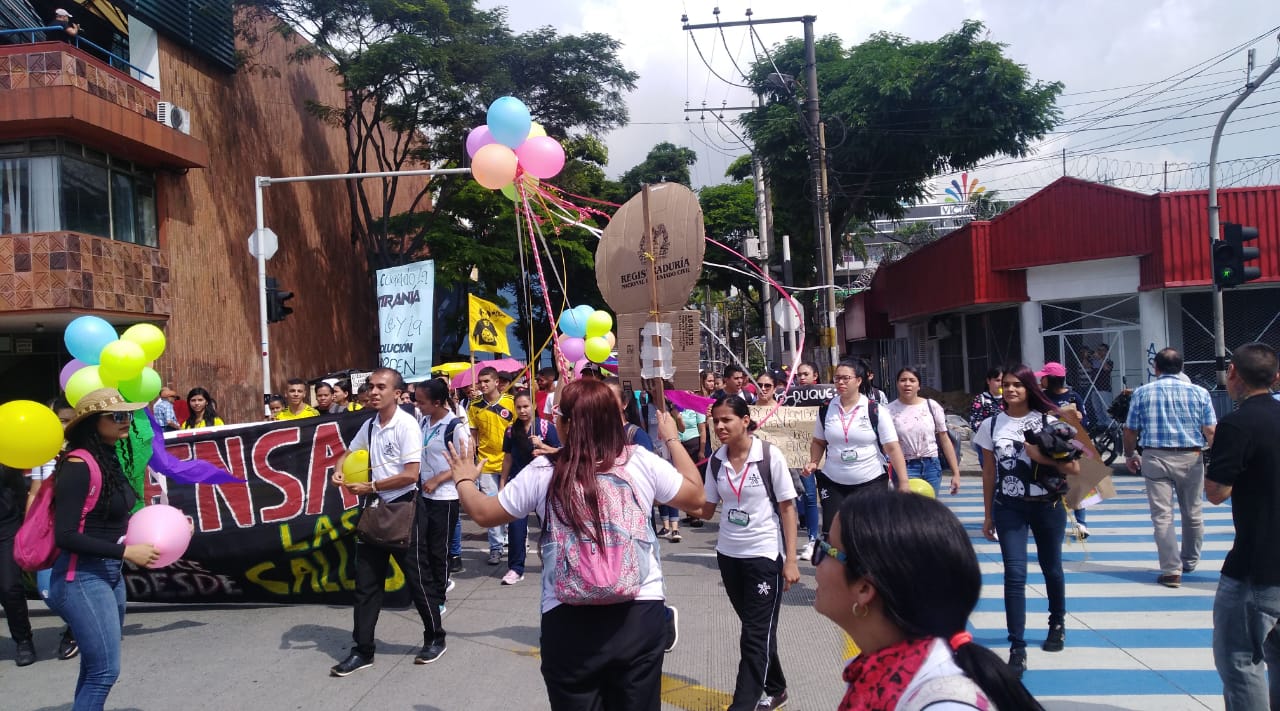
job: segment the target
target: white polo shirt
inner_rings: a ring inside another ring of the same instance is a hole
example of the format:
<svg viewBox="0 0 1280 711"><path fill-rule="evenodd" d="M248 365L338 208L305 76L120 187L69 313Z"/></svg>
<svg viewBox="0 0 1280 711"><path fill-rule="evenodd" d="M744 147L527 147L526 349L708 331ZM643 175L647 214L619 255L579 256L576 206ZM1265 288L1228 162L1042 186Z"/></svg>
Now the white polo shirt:
<svg viewBox="0 0 1280 711"><path fill-rule="evenodd" d="M451 423L457 422L452 434L452 443L456 451L460 451L464 444L470 440L470 432L465 421L451 412L433 424L429 418L424 419L422 427L422 436L423 448L421 454L420 482L424 482L448 470L449 466L445 457L446 447L445 433ZM431 493L423 492L425 498L439 501L459 499L455 483L448 478Z"/></svg>
<svg viewBox="0 0 1280 711"><path fill-rule="evenodd" d="M770 453L770 471L759 471L763 460L763 440L752 436L752 444L743 469L735 471L728 459L728 446L721 446L712 456L720 461L719 473L714 477L708 462L703 492L708 503L723 502L716 551L732 558L747 558L760 557L773 560L783 553L784 547L779 517L775 511L762 477L770 476L774 493L779 502L794 500L797 496L787 463L780 449L774 446ZM744 513L746 517L746 525L737 522Z"/></svg>
<svg viewBox="0 0 1280 711"><path fill-rule="evenodd" d="M380 423L381 416L376 412L372 418L372 428L368 422L362 426L349 445L350 450L365 449L369 451L371 481L378 482L402 473L407 463L421 461L422 434L415 417L397 406L391 420L384 426ZM387 491L378 490L379 496L385 501L391 501L419 488L416 481L407 486Z"/></svg>
<svg viewBox="0 0 1280 711"><path fill-rule="evenodd" d="M815 439L826 442L826 458L821 470L827 477L838 484L855 485L870 481L880 476L884 471L876 435L872 429L868 412L868 399L861 395L858 401L849 411L841 407L838 396L829 403L825 421L816 421L813 435ZM899 441L891 413L885 406L878 406L878 424L880 444L885 444Z"/></svg>

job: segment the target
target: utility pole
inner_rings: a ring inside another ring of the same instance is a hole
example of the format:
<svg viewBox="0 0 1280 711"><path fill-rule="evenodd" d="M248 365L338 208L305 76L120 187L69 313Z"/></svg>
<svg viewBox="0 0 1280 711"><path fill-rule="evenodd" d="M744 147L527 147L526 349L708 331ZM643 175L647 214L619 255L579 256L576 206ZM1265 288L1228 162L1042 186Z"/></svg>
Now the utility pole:
<svg viewBox="0 0 1280 711"><path fill-rule="evenodd" d="M770 249L770 235L767 203L768 199L762 162L757 154L753 152L752 157L753 178L756 199L755 204L760 247L759 259L761 271L765 274L769 274ZM771 305L776 301L776 296L766 281L761 286L761 298L763 314L764 333L766 340L766 369L769 361L773 359L773 322Z"/></svg>
<svg viewBox="0 0 1280 711"><path fill-rule="evenodd" d="M1211 264L1214 242L1221 240L1219 208L1217 197L1217 185L1216 166L1220 140L1226 124L1232 112L1280 67L1280 55L1260 75L1256 81L1248 80L1245 89L1238 97L1229 104L1219 120L1212 139L1209 164L1208 212ZM1218 388L1225 389L1227 372L1223 293L1215 278L1213 297L1215 354L1215 366ZM1253 50L1249 51L1249 64L1251 70L1253 61Z"/></svg>

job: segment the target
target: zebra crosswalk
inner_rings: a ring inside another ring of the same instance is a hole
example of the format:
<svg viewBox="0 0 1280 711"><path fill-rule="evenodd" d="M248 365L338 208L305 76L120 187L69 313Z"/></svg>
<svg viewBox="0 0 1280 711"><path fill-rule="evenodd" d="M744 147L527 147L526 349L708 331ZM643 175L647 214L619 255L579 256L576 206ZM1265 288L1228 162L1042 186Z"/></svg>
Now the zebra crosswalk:
<svg viewBox="0 0 1280 711"><path fill-rule="evenodd" d="M1195 571L1184 575L1181 588L1172 589L1157 585L1158 565L1144 486L1140 477L1116 476L1117 496L1088 509L1089 540L1080 543L1069 536L1063 550L1067 600L1067 645L1061 653L1045 653L1038 648L1047 630L1047 601L1032 542L1028 549L1027 614L1028 669L1023 682L1048 709L1157 709L1161 711L1222 709L1221 684L1212 660L1212 605L1221 566L1234 537L1230 507L1204 504L1205 537L1201 561ZM1003 568L998 544L984 539L981 530L983 511L980 488L975 486L955 497L941 497L964 522L977 552L983 575L983 595L970 623L975 640L1004 655L1008 647L1003 604Z"/></svg>

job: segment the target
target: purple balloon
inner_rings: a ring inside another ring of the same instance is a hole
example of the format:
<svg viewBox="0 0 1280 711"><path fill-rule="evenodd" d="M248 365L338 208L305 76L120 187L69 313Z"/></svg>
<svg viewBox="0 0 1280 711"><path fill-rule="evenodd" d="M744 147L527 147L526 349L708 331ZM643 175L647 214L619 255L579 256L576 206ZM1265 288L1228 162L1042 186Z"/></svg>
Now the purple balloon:
<svg viewBox="0 0 1280 711"><path fill-rule="evenodd" d="M470 131L466 140L466 150L469 156L473 158L478 150L485 145L496 143L496 141L490 133L489 128L485 125L481 125L474 128Z"/></svg>
<svg viewBox="0 0 1280 711"><path fill-rule="evenodd" d="M568 361L577 361L585 357L585 342L583 338L570 337L562 339L560 343L560 348L563 355Z"/></svg>
<svg viewBox="0 0 1280 711"><path fill-rule="evenodd" d="M60 389L65 391L68 380L75 372L89 365L77 359L73 359L62 368L59 377Z"/></svg>

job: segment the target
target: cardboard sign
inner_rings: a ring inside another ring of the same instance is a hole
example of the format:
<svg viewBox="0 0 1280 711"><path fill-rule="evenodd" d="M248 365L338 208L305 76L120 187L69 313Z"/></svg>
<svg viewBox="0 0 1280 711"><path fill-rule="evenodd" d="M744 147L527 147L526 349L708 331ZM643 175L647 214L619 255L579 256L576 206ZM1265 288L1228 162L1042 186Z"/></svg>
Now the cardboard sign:
<svg viewBox="0 0 1280 711"><path fill-rule="evenodd" d="M789 468L802 469L809 461L809 446L813 436L817 413L814 407L782 406L754 433L778 448L784 455ZM772 410L772 406L751 406L751 417L754 422L759 422Z"/></svg>
<svg viewBox="0 0 1280 711"><path fill-rule="evenodd" d="M828 403L838 394L833 384L817 384L813 385L794 385L779 397L779 402L784 405L792 407L819 407Z"/></svg>
<svg viewBox="0 0 1280 711"><path fill-rule="evenodd" d="M399 371L407 383L418 382L430 378L433 348L433 331L434 263L432 259L376 271L380 348L378 365Z"/></svg>
<svg viewBox="0 0 1280 711"><path fill-rule="evenodd" d="M1075 439L1085 448L1085 456L1079 460L1080 472L1078 476L1068 477L1069 488L1066 497L1067 506L1072 509L1085 508L1106 499L1113 498L1116 494L1111 478L1112 468L1102 462L1096 447L1081 424L1080 414L1072 403L1060 409L1060 419L1072 425L1077 431Z"/></svg>
<svg viewBox="0 0 1280 711"><path fill-rule="evenodd" d="M659 321L670 325L672 362L676 370L672 380L675 389L693 391L699 388L700 324L700 312L693 310L682 310L660 314ZM642 329L650 319L647 313L635 314L619 313L616 324L618 375L625 388L642 389Z"/></svg>
<svg viewBox="0 0 1280 711"><path fill-rule="evenodd" d="M604 231L596 253L596 278L601 294L617 315L648 313L652 310L653 293L650 280L651 268L657 274L657 311L670 311L684 308L701 272L705 247L705 230L702 213L697 197L689 188L677 183L663 183L649 186L648 210L651 235L645 235L643 194L635 195L617 211ZM652 266L648 258L649 253L656 258Z"/></svg>

